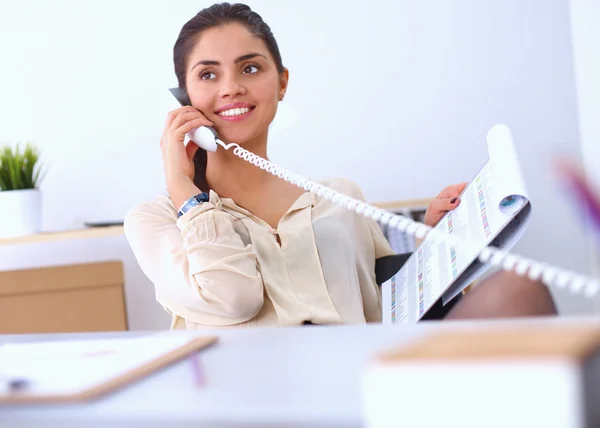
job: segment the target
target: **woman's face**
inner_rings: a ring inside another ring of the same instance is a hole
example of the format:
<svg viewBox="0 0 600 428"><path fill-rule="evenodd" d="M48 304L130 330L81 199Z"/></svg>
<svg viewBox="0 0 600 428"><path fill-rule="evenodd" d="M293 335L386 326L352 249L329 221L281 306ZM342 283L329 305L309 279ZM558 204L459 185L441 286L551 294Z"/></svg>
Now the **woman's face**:
<svg viewBox="0 0 600 428"><path fill-rule="evenodd" d="M268 128L275 116L278 103L283 97L287 84L288 72L280 73L263 40L250 34L242 24L233 23L203 31L188 60L186 80L187 89L192 105L203 113L214 124L221 140L241 144L261 138L266 139Z"/></svg>

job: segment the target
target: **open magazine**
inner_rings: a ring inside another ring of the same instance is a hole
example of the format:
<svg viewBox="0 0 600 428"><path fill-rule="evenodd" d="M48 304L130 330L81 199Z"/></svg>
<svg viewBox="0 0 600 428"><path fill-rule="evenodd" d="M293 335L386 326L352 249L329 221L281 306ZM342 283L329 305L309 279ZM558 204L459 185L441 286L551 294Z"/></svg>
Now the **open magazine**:
<svg viewBox="0 0 600 428"><path fill-rule="evenodd" d="M459 206L445 215L435 227L435 233L430 233L397 273L382 284L382 323L387 324L416 323L440 298L445 305L460 293L473 281L490 267L477 259L484 247L491 246L507 250L513 247L523 234L530 218L531 206L514 147L507 139L488 137L489 160L463 191ZM449 242L445 239L448 235L464 239L469 245L460 245L461 240L454 239Z"/></svg>

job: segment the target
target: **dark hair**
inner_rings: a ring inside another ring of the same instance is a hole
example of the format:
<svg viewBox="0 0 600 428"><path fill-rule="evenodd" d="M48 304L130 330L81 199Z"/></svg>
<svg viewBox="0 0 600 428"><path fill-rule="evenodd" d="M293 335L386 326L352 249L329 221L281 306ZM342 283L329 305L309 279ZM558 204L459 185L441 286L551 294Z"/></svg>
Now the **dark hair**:
<svg viewBox="0 0 600 428"><path fill-rule="evenodd" d="M200 11L182 27L173 50L174 67L180 89L186 90L186 73L189 55L199 39L202 32L208 29L225 25L231 23L239 23L244 25L251 34L263 40L274 60L278 71L283 74L284 68L280 52L276 41L269 26L265 23L260 15L250 9L247 5L238 3L234 4L226 3L220 3L211 6ZM194 182L198 188L208 192L209 188L206 178L207 152L200 148L193 158L195 169Z"/></svg>

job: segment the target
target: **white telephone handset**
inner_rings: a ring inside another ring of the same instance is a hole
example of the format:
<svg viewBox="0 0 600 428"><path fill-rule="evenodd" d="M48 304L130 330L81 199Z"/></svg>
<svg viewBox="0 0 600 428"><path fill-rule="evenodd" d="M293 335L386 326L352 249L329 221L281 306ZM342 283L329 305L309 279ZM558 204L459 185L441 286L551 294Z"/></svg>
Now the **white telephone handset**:
<svg viewBox="0 0 600 428"><path fill-rule="evenodd" d="M211 152L216 152L217 148L217 134L215 130L211 127L202 126L192 131L187 133L186 135L190 140L201 148Z"/></svg>
<svg viewBox="0 0 600 428"><path fill-rule="evenodd" d="M202 148L212 152L216 151L219 145L227 150L233 147L233 154L278 177L316 195L382 224L399 230L422 239L427 235L439 233L434 228L418 222L410 218L375 207L361 200L355 199L288 171L258 156L234 143L226 144L218 138L216 131L209 127L200 127L188 133L188 138ZM489 245L479 253L478 259L483 263L489 263L494 266L508 271L512 271L521 276L526 276L533 280L539 280L548 286L567 287L574 293L582 293L588 297L594 297L600 290L600 281L575 272L568 271L516 255ZM489 131L488 135L505 140L506 144L512 145L512 138L508 129L505 125L497 125ZM179 88L169 89L182 105L191 105L186 92ZM450 235L445 234L442 238L456 245L468 246L472 243Z"/></svg>
<svg viewBox="0 0 600 428"><path fill-rule="evenodd" d="M191 131L186 134L187 138L204 150L212 152L216 152L217 148L217 133L212 127L202 126ZM182 106L191 106L191 103L187 94L186 91L180 88L172 88L169 89Z"/></svg>

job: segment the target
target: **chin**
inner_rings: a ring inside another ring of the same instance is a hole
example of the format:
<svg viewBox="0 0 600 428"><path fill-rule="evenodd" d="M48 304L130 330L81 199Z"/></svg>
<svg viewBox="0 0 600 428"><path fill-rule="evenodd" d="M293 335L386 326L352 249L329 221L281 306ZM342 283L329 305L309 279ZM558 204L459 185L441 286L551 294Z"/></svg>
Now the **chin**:
<svg viewBox="0 0 600 428"><path fill-rule="evenodd" d="M233 143L237 144L241 146L257 141L264 134L256 129L249 129L245 127L240 127L237 129L231 129L234 127L227 127L230 129L223 129L219 131L219 138L226 143Z"/></svg>

